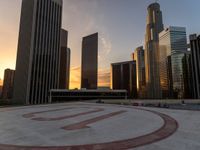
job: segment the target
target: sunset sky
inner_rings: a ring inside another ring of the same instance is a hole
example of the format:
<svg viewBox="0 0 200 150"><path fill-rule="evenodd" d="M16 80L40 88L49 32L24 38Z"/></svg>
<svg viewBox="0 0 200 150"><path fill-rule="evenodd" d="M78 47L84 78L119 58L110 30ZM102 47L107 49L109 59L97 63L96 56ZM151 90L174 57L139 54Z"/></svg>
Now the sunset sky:
<svg viewBox="0 0 200 150"><path fill-rule="evenodd" d="M82 37L97 32L99 33L99 86L109 86L110 80L109 82L110 63L129 60L131 59L131 54L135 48L144 44L145 28L147 10L147 6L152 2L156 2L153 0L64 0L63 19L63 28L69 31L69 38L68 45L71 49L72 56L71 57L71 80L70 87L75 88L80 86L81 46ZM0 79L3 79L4 69L8 68L15 69L16 58L18 38L20 16L21 4L21 0L0 0ZM200 33L200 0L159 0L163 14L163 21L166 27L170 25L175 26L182 26L187 28L187 34L196 33Z"/></svg>

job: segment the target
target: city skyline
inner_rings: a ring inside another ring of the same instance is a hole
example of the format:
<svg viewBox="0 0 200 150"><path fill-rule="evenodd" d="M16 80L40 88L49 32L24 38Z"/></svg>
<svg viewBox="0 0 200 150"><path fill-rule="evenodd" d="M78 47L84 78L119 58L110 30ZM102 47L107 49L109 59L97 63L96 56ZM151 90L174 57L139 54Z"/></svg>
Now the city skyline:
<svg viewBox="0 0 200 150"><path fill-rule="evenodd" d="M195 150L200 149L200 133L195 132L199 130L200 118L199 114L200 106L200 21L198 21L199 7L200 2L184 0L130 0L11 0L1 0L0 5L0 17L4 18L0 23L0 110L1 114L0 121L0 150L60 150L69 149L112 150L132 149L145 150L154 149L163 150L167 148L171 150L188 150ZM22 9L20 14L18 8Z"/></svg>
<svg viewBox="0 0 200 150"><path fill-rule="evenodd" d="M154 1L142 0L134 1L128 0L121 2L118 0L113 3L113 1L108 1L104 0L100 2L99 1L83 0L64 0L63 23L62 27L69 31L69 47L71 48L72 56L71 82L70 86L71 88L80 87L80 70L81 38L98 30L100 36L99 61L99 85L109 85L109 79L110 63L127 60L131 60L131 54L136 47L144 44L144 40L147 6ZM8 68L15 69L18 36L19 30L19 21L21 5L21 1L17 0L2 1L0 7L2 18L0 26L1 35L0 40L0 78L3 78L4 69ZM169 25L186 27L187 31L187 35L198 32L198 27L200 26L200 22L198 22L198 15L194 15L199 13L198 6L200 2L197 0L190 1L182 0L181 7L178 5L180 1L176 0L176 1L167 2L163 0L159 0L163 14L163 21L166 28ZM12 8L13 12L9 12ZM74 16L77 18L73 20ZM191 10L186 12L185 10Z"/></svg>

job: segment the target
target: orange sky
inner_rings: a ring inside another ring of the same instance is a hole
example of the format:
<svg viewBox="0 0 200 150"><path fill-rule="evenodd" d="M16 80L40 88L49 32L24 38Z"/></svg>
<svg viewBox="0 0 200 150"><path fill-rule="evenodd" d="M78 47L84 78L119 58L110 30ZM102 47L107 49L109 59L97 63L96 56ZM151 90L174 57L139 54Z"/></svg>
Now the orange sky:
<svg viewBox="0 0 200 150"><path fill-rule="evenodd" d="M72 67L71 70L70 83L71 81L70 85L70 89L79 88L80 88L81 71L80 67ZM106 69L108 70L104 69L99 69L98 74L98 86L101 86L99 87L103 86L110 87L110 70Z"/></svg>
<svg viewBox="0 0 200 150"><path fill-rule="evenodd" d="M15 69L16 58L18 37L19 27L19 23L20 13L21 3L11 3L15 1L16 0L12 1L1 1L0 4L2 6L4 6L0 8L0 19L1 17L0 24L0 79L3 79L4 75L4 70L8 68L13 69Z"/></svg>
<svg viewBox="0 0 200 150"><path fill-rule="evenodd" d="M150 0L128 0L124 1L120 0L63 0L63 9L62 28L69 31L68 46L71 50L71 88L80 87L80 76L81 56L81 48L82 38L93 33L98 32L99 34L99 52L98 56L99 74L99 86L104 86L109 85L110 81L109 80L110 64L116 62L127 61L131 59L130 56L135 48L144 44L145 31L146 25L146 17L147 11L146 9L150 2ZM22 0L0 0L0 79L3 79L3 75L6 68L15 69L16 58L18 38L21 7ZM187 35L198 32L200 24L199 16L194 14L200 14L199 6L200 2L199 0L182 0L180 5L180 0L166 1L168 0L160 0L161 8L163 11L163 20L166 27L170 25L177 26L185 26L187 29ZM189 10L191 11L184 11Z"/></svg>
<svg viewBox="0 0 200 150"><path fill-rule="evenodd" d="M3 82L0 78L0 86L4 85L3 84Z"/></svg>
<svg viewBox="0 0 200 150"><path fill-rule="evenodd" d="M0 3L0 19L1 17L0 24L0 79L3 79L4 75L4 70L8 68L15 69L16 58L17 52L18 39L19 27L20 18L21 0L9 0L2 2L5 4L1 5L1 0ZM97 29L95 24L93 24L93 20L89 17L85 22L84 27L85 25L84 31L81 27L73 28L80 23L74 22L70 25L71 22L66 22L69 20L63 19L63 28L69 30L69 46L71 49L71 69L70 84L70 88L80 88L80 67L76 67L80 65L81 56L80 54L82 38L83 37L94 32L99 31L99 29ZM100 36L99 39L99 45L100 49L99 54L99 63L106 62L106 58L105 55L109 54L112 48L108 38L104 34L104 37ZM103 69L99 69L99 86L109 86L110 81L109 80L109 70ZM74 8L68 12L64 12L64 14L74 14L66 17L68 18L71 16L72 18L75 13L74 13ZM99 68L106 68L108 67L102 66ZM107 65L110 65L110 62L107 62ZM68 10L68 8L63 11ZM3 81L0 81L0 85L1 83ZM6 18L5 16L6 13ZM79 15L81 14L76 14Z"/></svg>

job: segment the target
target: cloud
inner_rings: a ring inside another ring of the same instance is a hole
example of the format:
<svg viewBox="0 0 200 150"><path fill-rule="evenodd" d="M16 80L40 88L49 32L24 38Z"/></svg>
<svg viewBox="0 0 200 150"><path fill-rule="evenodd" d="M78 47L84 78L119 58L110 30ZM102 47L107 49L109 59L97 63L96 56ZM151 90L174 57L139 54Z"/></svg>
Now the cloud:
<svg viewBox="0 0 200 150"><path fill-rule="evenodd" d="M77 30L81 30L79 32L82 36L86 36L89 34L91 34L97 32L99 33L99 61L101 62L105 62L107 59L107 55L109 55L112 50L112 44L106 29L104 25L100 23L99 25L99 20L103 20L104 16L100 15L96 16L94 16L92 12L98 7L97 2L98 1L93 1L89 0L84 3L78 3L78 5L71 5L70 8L72 13L73 11L74 16L80 16L78 17L82 19L81 20L77 20ZM86 5L85 7L92 10L89 11L83 10L82 9L84 5ZM76 11L81 9L82 11ZM84 14L80 12L84 11ZM87 6L86 4L88 3L89 5ZM80 27L81 24L81 29ZM91 7L88 7L89 6Z"/></svg>
<svg viewBox="0 0 200 150"><path fill-rule="evenodd" d="M80 54L81 45L82 37L86 36L93 33L98 32L99 34L99 50L98 54L99 62L99 68L105 68L105 66L110 65L109 58L109 54L111 53L112 49L112 45L111 40L108 34L107 35L107 30L104 24L104 22L105 16L96 12L98 7L98 3L100 3L96 0L88 0L82 1L78 0L74 0L72 1L68 1L65 3L64 1L64 7L66 7L69 9L64 9L67 20L64 20L63 26L66 28L70 31L70 40L69 44L72 49L74 54ZM81 76L81 67L76 67L71 68L70 84L70 88L72 89L76 88L80 88ZM98 85L101 86L110 86L110 70L108 69L99 69L98 80ZM77 59L77 56L73 55L75 57L71 58L76 61L72 62L74 66L79 66L76 59ZM79 19L74 19L74 18L78 18ZM69 21L72 20L74 21Z"/></svg>
<svg viewBox="0 0 200 150"><path fill-rule="evenodd" d="M98 74L98 86L102 87L103 86L110 87L110 70L108 69L99 69Z"/></svg>
<svg viewBox="0 0 200 150"><path fill-rule="evenodd" d="M90 32L92 31L90 30L94 30L98 27L95 25L95 22L93 18L89 15L87 15L86 19L87 21L86 25L84 29L84 33L86 34Z"/></svg>
<svg viewBox="0 0 200 150"><path fill-rule="evenodd" d="M99 59L100 63L101 61L105 61L104 62L108 60L108 57L106 56L110 56L109 55L112 50L112 44L110 40L106 34L102 34L104 35L100 35L100 46Z"/></svg>
<svg viewBox="0 0 200 150"><path fill-rule="evenodd" d="M0 80L0 86L4 85L3 84L3 80L1 78Z"/></svg>
<svg viewBox="0 0 200 150"><path fill-rule="evenodd" d="M107 39L104 37L102 37L100 38L103 46L105 56L106 55L107 55L111 52L112 48L112 45L109 39L107 37Z"/></svg>
<svg viewBox="0 0 200 150"><path fill-rule="evenodd" d="M79 67L73 67L71 68L70 81L70 89L79 88L80 88L81 74L81 68ZM102 87L103 86L110 87L110 70L108 69L99 69L98 72L98 86Z"/></svg>
<svg viewBox="0 0 200 150"><path fill-rule="evenodd" d="M80 67L72 67L70 73L70 89L79 88L80 88L80 81L81 75L81 71Z"/></svg>

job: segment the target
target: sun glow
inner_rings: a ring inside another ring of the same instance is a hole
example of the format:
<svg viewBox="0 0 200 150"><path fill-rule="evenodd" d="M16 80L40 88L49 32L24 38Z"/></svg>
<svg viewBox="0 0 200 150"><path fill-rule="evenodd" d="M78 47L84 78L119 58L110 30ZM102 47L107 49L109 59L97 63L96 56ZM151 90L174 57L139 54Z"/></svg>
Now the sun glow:
<svg viewBox="0 0 200 150"><path fill-rule="evenodd" d="M70 73L70 89L74 89L78 88L78 89L80 88L81 76L81 68L79 67L72 67ZM110 70L108 69L99 69L98 74L98 86L101 87L110 87Z"/></svg>

